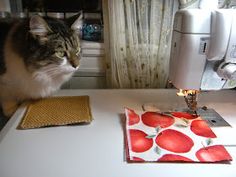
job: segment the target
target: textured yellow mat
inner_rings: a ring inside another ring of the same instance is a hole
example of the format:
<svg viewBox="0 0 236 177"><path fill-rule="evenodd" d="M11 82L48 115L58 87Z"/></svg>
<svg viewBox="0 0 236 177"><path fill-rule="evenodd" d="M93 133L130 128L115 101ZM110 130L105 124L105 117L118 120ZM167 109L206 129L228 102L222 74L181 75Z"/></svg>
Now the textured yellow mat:
<svg viewBox="0 0 236 177"><path fill-rule="evenodd" d="M45 127L52 126L67 125L81 123L89 123L92 121L92 117L90 107L89 100L89 96L67 96L63 97L53 97L42 99L43 100L34 101L30 103L24 116L18 127L18 129L25 129Z"/></svg>

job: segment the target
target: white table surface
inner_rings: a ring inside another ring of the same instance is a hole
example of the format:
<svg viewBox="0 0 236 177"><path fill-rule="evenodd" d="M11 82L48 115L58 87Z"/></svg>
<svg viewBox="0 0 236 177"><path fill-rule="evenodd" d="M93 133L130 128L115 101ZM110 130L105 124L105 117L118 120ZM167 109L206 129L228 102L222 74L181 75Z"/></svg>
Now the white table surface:
<svg viewBox="0 0 236 177"><path fill-rule="evenodd" d="M176 90L153 89L149 90L115 90L61 90L55 95L89 95L90 99L91 109L94 120L88 125L55 127L25 130L18 130L16 129L25 111L24 107L19 108L18 110L0 133L0 177L158 177L236 177L236 115L236 91L232 90L202 93L199 98L199 105L204 105L213 108L231 124L232 128L214 128L215 133L219 136L234 159L230 164L163 163L127 163L125 159L124 150L124 140L122 123L124 110L124 106L137 110L142 110L143 103L155 103L162 109L167 109L185 106L183 98L175 96Z"/></svg>

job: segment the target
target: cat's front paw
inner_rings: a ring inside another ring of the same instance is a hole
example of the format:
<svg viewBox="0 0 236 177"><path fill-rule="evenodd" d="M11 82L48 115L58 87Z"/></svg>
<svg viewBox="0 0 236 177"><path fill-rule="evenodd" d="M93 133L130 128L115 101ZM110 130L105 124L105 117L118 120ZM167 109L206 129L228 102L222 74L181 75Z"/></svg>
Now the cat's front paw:
<svg viewBox="0 0 236 177"><path fill-rule="evenodd" d="M3 114L7 117L9 118L14 114L18 107L18 104L16 102L12 101L6 101L8 102L3 102L2 104Z"/></svg>

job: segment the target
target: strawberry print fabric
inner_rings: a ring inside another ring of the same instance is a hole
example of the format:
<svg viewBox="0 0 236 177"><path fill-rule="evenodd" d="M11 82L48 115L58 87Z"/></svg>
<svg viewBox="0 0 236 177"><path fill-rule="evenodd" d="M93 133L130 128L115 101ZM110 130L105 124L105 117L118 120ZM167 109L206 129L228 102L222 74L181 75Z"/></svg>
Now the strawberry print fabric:
<svg viewBox="0 0 236 177"><path fill-rule="evenodd" d="M215 144L214 141L217 138L215 134L208 125L201 117L184 112L170 112L166 113L150 112L144 112L138 113L131 109L125 107L126 123L127 153L127 160L130 162L197 162L210 162L231 161L232 158L223 145Z"/></svg>

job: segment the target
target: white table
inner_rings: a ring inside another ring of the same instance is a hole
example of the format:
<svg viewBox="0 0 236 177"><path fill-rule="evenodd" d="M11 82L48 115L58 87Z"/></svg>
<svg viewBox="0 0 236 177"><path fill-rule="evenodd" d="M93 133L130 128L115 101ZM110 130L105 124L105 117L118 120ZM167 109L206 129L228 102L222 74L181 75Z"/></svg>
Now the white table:
<svg viewBox="0 0 236 177"><path fill-rule="evenodd" d="M16 128L20 121L25 110L24 106L18 109L18 110L0 133L0 177L158 177L223 177L236 177L236 115L236 91L232 90L204 93L200 95L199 101L199 105L204 105L213 108L225 118L232 126L232 128L214 128L215 133L219 136L234 159L230 164L208 164L176 163L128 163L125 161L124 148L124 140L122 122L124 110L124 106L137 110L141 110L141 106L145 103L156 103L162 109L181 107L185 106L183 98L175 96L176 90L166 90L158 89L144 90L140 89L138 90L62 90L55 95L89 95L90 99L92 114L94 119L91 124L78 126L67 126L25 130L17 130Z"/></svg>

